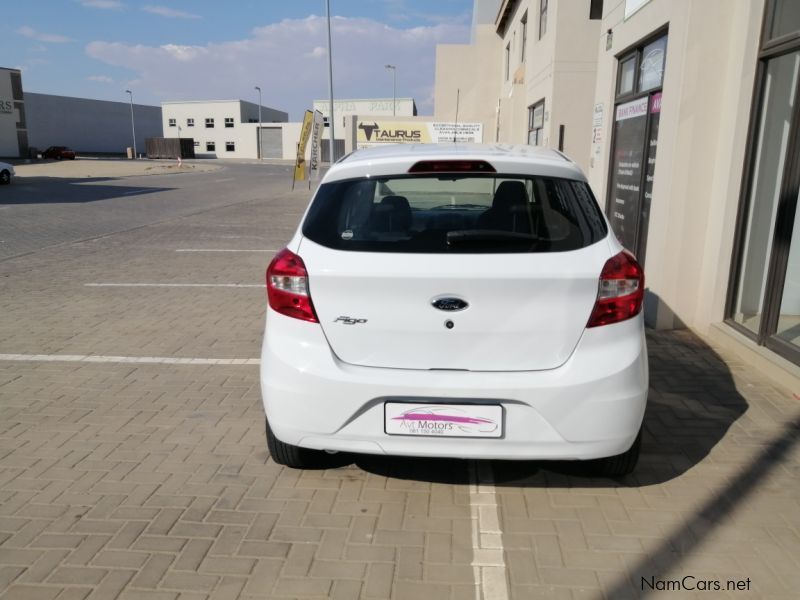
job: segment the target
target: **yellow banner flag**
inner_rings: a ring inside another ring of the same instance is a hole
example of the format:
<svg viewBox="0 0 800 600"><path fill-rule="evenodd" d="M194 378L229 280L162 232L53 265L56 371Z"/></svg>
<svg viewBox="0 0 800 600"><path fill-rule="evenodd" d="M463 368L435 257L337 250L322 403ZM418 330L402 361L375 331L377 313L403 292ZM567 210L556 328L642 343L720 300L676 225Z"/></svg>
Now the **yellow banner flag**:
<svg viewBox="0 0 800 600"><path fill-rule="evenodd" d="M297 155L294 173L294 181L301 181L306 179L306 169L305 152L311 132L313 121L313 112L308 110L305 113L301 130L299 143L297 149Z"/></svg>

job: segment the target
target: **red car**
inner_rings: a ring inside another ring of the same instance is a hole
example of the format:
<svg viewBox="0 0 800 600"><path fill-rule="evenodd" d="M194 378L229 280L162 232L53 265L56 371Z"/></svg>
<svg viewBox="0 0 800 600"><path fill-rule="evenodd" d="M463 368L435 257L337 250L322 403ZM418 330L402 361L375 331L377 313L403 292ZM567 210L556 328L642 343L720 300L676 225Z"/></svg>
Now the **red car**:
<svg viewBox="0 0 800 600"><path fill-rule="evenodd" d="M76 156L76 152L64 146L51 146L45 150L42 154L42 158L52 158L58 160L67 159L74 160Z"/></svg>

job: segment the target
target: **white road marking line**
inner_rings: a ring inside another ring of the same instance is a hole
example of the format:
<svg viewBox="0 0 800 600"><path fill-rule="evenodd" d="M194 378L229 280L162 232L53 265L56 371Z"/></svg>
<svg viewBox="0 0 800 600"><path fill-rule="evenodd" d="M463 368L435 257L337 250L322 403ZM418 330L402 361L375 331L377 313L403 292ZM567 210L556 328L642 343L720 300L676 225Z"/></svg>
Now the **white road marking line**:
<svg viewBox="0 0 800 600"><path fill-rule="evenodd" d="M243 253L272 253L280 251L276 249L196 249L192 248L190 249L176 249L175 252L220 252Z"/></svg>
<svg viewBox="0 0 800 600"><path fill-rule="evenodd" d="M266 284L247 284L225 283L220 284L208 283L85 283L84 287L150 287L173 288L189 287L202 288L216 287L229 288L264 288Z"/></svg>
<svg viewBox="0 0 800 600"><path fill-rule="evenodd" d="M502 532L499 522L499 513L490 465L486 462L481 462L479 466L473 461L470 467L470 484L469 488L472 525L472 535L473 557L472 565L475 584L475 600L491 600L508 598L507 572L502 541ZM480 481L488 481L488 484L481 484Z"/></svg>
<svg viewBox="0 0 800 600"><path fill-rule="evenodd" d="M153 357L119 356L87 355L30 354L0 354L0 361L37 362L70 362L93 363L142 364L198 365L260 365L260 359L256 358L241 359L207 358Z"/></svg>

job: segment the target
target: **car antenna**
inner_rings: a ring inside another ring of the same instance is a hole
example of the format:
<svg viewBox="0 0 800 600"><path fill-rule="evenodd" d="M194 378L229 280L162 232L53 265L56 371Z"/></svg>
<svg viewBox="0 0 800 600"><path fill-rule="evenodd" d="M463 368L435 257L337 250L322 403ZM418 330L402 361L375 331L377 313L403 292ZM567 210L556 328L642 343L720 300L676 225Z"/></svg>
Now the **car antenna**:
<svg viewBox="0 0 800 600"><path fill-rule="evenodd" d="M458 114L460 94L460 88L457 88L457 93L456 106L455 117L454 130L453 143L456 143L456 136L458 121Z"/></svg>

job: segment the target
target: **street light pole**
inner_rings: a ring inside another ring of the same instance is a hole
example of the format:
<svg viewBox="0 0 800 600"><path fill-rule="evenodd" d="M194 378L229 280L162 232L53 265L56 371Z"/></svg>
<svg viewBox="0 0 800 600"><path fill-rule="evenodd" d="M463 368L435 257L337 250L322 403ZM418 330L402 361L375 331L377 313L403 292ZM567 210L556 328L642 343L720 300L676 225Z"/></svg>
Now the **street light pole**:
<svg viewBox="0 0 800 600"><path fill-rule="evenodd" d="M260 86L255 86L254 89L258 91L258 97L259 99L258 104L259 126L257 138L258 148L258 156L259 160L263 160L262 151L261 137L262 121L262 115L261 111L262 103L262 92Z"/></svg>
<svg viewBox="0 0 800 600"><path fill-rule="evenodd" d="M335 161L335 137L334 114L334 98L333 93L332 70L331 32L330 9L330 0L326 0L327 33L328 53L328 68L329 90L329 111L330 155L329 160L332 165Z"/></svg>
<svg viewBox="0 0 800 600"><path fill-rule="evenodd" d="M388 70L392 70L393 76L393 116L396 116L396 65L386 64L385 67Z"/></svg>
<svg viewBox="0 0 800 600"><path fill-rule="evenodd" d="M136 139L135 134L135 125L133 104L132 97L132 90L126 90L126 93L129 94L130 98L131 125L132 129L133 151L133 158L136 159L137 157Z"/></svg>

